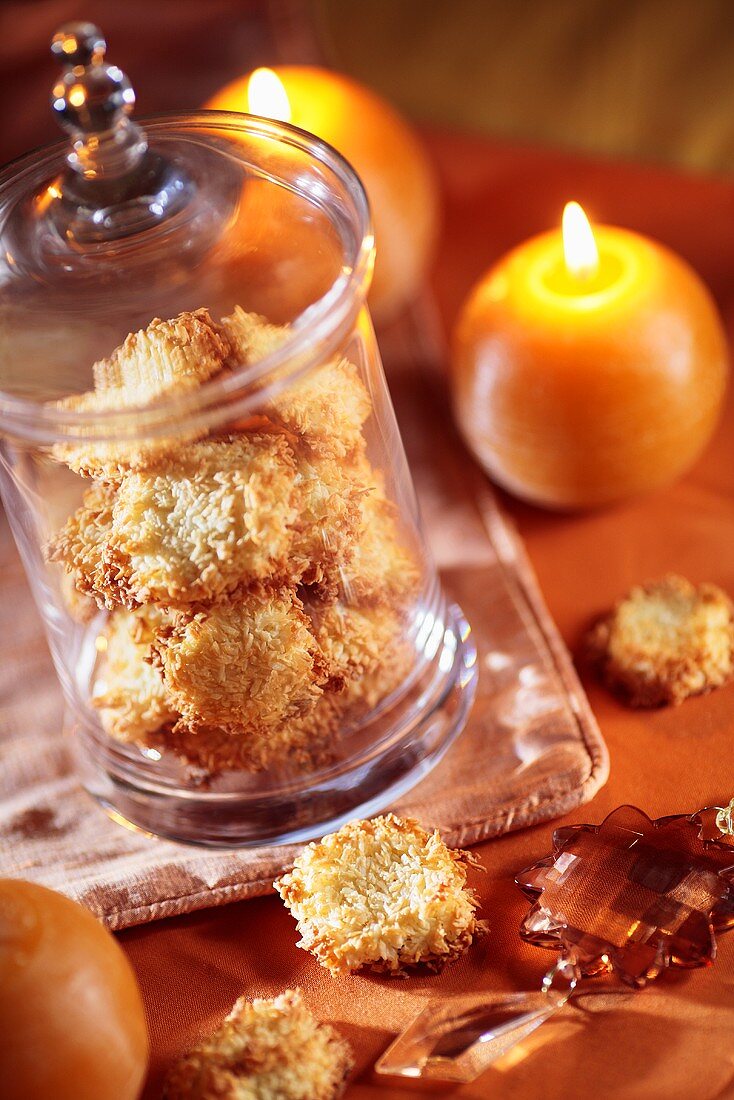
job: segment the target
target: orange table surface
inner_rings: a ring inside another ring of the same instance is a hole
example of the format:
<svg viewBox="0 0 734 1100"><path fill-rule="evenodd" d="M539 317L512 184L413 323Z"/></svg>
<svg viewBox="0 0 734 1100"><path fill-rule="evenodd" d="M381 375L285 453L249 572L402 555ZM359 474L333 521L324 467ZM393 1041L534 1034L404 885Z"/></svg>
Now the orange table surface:
<svg viewBox="0 0 734 1100"><path fill-rule="evenodd" d="M259 899L152 924L119 935L138 975L150 1019L153 1057L146 1099L160 1096L162 1075L173 1056L219 1022L238 995L270 996L298 984L317 1013L340 1026L356 1051L357 1069L346 1095L353 1100L416 1096L415 1088L375 1079L370 1066L404 1020L401 1005L406 990L419 990L426 998L457 992L467 983L505 990L535 989L553 956L520 942L517 925L528 906L513 883L513 874L549 850L551 827L541 826L479 845L474 851L486 873L472 877L492 932L442 976L392 980L356 976L333 979L297 947L293 921L277 898ZM469 287L486 266L510 246L558 222L564 201L576 197L596 221L622 225L656 237L688 259L711 286L731 331L734 314L734 183L676 174L666 170L586 160L554 151L508 148L465 136L431 133L427 139L442 179L446 220L434 282L439 307L449 328ZM734 935L722 939L718 963L707 971L669 973L643 993L590 998L545 1026L474 1084L450 1093L458 1097L654 1100L719 1100L734 1096ZM734 402L732 394L716 437L694 470L673 488L612 510L584 515L551 515L506 499L525 541L550 610L573 653L588 622L633 583L675 570L695 581L709 579L734 593ZM591 803L562 821L597 821L618 804L632 802L655 816L726 803L734 794L734 686L677 707L648 712L628 710L581 672L611 755L611 779Z"/></svg>

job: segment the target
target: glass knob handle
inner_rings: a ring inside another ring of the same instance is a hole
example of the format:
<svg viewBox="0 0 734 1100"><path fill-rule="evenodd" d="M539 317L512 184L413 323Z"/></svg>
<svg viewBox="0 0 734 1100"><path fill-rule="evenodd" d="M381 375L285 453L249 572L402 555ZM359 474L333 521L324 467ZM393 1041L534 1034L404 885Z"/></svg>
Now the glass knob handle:
<svg viewBox="0 0 734 1100"><path fill-rule="evenodd" d="M130 171L139 163L147 147L144 133L129 117L135 105L135 93L127 76L116 66L105 61L106 43L103 33L94 24L82 22L64 24L52 38L51 52L64 68L51 93L51 105L58 121L72 138L72 148L67 159L73 169L86 178L113 178Z"/></svg>
<svg viewBox="0 0 734 1100"><path fill-rule="evenodd" d="M105 60L107 43L99 27L89 22L72 22L61 26L52 39L51 52L63 69L51 92L51 107L61 126L71 137L71 146L66 156L67 168L52 184L39 208L40 217L54 226L55 232L69 247L82 248L104 241L112 241L161 224L190 202L196 187L183 166L149 149L147 135L130 117L137 97L125 72Z"/></svg>

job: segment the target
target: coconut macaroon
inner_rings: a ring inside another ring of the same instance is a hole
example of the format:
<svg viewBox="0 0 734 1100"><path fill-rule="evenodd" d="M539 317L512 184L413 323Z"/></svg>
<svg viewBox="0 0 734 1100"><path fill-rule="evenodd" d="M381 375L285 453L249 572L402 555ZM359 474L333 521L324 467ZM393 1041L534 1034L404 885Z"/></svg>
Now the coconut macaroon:
<svg viewBox="0 0 734 1100"><path fill-rule="evenodd" d="M734 674L734 604L718 586L706 583L695 586L683 577L670 575L660 580L636 587L617 603L611 614L598 622L587 637L588 653L609 686L621 693L631 706L646 707L679 703L689 696L708 692L728 682Z"/></svg>
<svg viewBox="0 0 734 1100"><path fill-rule="evenodd" d="M341 573L343 598L357 605L372 607L383 605L405 609L415 597L420 585L421 573L416 554L409 549L398 527L395 506L378 487L361 497L361 513L359 529L353 552Z"/></svg>
<svg viewBox="0 0 734 1100"><path fill-rule="evenodd" d="M104 655L104 661L95 682L92 703L100 710L103 726L115 740L146 745L150 737L162 728L176 721L178 715L169 698L160 670L150 663L151 644L160 625L161 613L151 610L135 613L119 609L110 616L102 637L100 647Z"/></svg>
<svg viewBox="0 0 734 1100"><path fill-rule="evenodd" d="M145 329L128 335L108 358L100 360L93 365L94 390L56 402L55 408L75 412L112 412L151 404L162 398L183 394L196 388L227 368L231 347L226 335L215 325L206 309L199 309L192 312L184 312L169 320L154 319ZM120 477L126 469L139 467L181 445L182 438L164 438L143 442L96 442L56 445L53 453L76 472L88 477L112 479Z"/></svg>
<svg viewBox="0 0 734 1100"><path fill-rule="evenodd" d="M241 436L229 441L192 443L175 464L150 471L129 472L117 487L105 486L86 496L83 504L50 543L49 559L62 562L75 578L79 589L95 595L99 603L110 608L159 602L172 607L215 598L252 581L287 574L287 554L297 513L294 501L295 463L284 440L276 436Z"/></svg>
<svg viewBox="0 0 734 1100"><path fill-rule="evenodd" d="M157 636L152 648L161 669L169 696L188 726L208 725L237 732L267 728L307 713L316 703L329 679L328 665L314 637L310 621L294 591L286 588L250 592L237 600L217 603L203 609L172 613L172 625Z"/></svg>
<svg viewBox="0 0 734 1100"><path fill-rule="evenodd" d="M122 595L140 604L158 602L171 606L216 599L247 583L286 574L291 528L297 514L293 499L295 464L285 441L275 436L240 436L231 440L194 442L173 467L157 471L132 473L123 480L116 495L108 549L116 566Z"/></svg>
<svg viewBox="0 0 734 1100"><path fill-rule="evenodd" d="M165 628L166 613L154 608L145 608L135 612L119 609L111 614L98 644L102 654L94 685L93 704L99 709L104 729L116 740L172 753L187 765L214 776L226 770L259 771L272 765L275 760L282 769L320 766L332 760L343 708L342 696L323 695L306 716L255 729L226 729L199 723L189 726L173 703L158 665L152 662L153 646L157 633Z"/></svg>
<svg viewBox="0 0 734 1100"><path fill-rule="evenodd" d="M230 346L205 308L184 312L169 320L154 319L144 330L128 335L124 341L109 357L94 364L93 374L99 409L145 405L163 396L196 388L222 370L230 353Z"/></svg>
<svg viewBox="0 0 734 1100"><path fill-rule="evenodd" d="M351 1048L333 1027L319 1022L306 1005L299 990L288 990L273 1000L240 998L218 1030L179 1060L170 1071L164 1090L164 1100L335 1100L343 1094L353 1063Z"/></svg>
<svg viewBox="0 0 734 1100"><path fill-rule="evenodd" d="M69 518L62 528L49 540L45 550L48 561L61 563L70 577L78 594L82 597L91 597L100 606L114 607L119 603L118 586L114 579L110 586L110 572L105 562L104 556L112 523L112 513L114 502L114 493L108 486L94 485L84 493L81 506Z"/></svg>
<svg viewBox="0 0 734 1100"><path fill-rule="evenodd" d="M99 604L110 608L158 603L174 607L224 597L257 581L317 585L321 593L334 593L343 567L352 557L362 516L360 498L364 490L333 460L314 463L295 457L285 439L277 435L241 435L232 438L191 443L176 463L164 464L150 470L129 471L117 486L104 484L88 493L81 507L49 543L49 560L63 562L81 592L94 594Z"/></svg>
<svg viewBox="0 0 734 1100"><path fill-rule="evenodd" d="M364 444L362 429L372 410L371 400L355 366L346 359L337 358L306 373L303 377L289 380L283 390L270 400L266 413L305 443L316 454L345 458ZM282 345L289 336L288 326L271 325L265 318L237 307L231 315L222 319L222 328L232 347L232 365L252 365Z"/></svg>
<svg viewBox="0 0 734 1100"><path fill-rule="evenodd" d="M476 918L476 898L466 885L468 854L448 849L437 832L429 833L415 821L390 814L367 821L355 821L305 848L294 862L293 869L275 882L275 888L296 919L302 948L309 951L334 975L365 969L397 976L418 965L435 972L467 950L475 935L485 928Z"/></svg>

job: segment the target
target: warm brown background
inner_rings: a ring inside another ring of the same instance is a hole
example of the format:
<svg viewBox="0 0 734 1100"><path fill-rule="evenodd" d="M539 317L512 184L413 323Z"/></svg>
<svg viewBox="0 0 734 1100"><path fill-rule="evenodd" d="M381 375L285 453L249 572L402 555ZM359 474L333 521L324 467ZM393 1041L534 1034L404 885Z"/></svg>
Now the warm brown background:
<svg viewBox="0 0 734 1100"><path fill-rule="evenodd" d="M734 5L728 0L358 0L321 0L316 6L320 36L330 62L373 84L415 117L429 122L471 129L495 136L644 161L658 161L726 173L734 171Z"/></svg>
<svg viewBox="0 0 734 1100"><path fill-rule="evenodd" d="M142 112L197 107L222 84L259 63L324 61L373 85L419 121L467 129L502 138L726 173L734 172L734 5L729 0L258 0L3 0L0 6L1 163L53 136L46 98L55 71L46 46L56 26L64 20L86 18L100 23L110 42L110 56L133 78Z"/></svg>

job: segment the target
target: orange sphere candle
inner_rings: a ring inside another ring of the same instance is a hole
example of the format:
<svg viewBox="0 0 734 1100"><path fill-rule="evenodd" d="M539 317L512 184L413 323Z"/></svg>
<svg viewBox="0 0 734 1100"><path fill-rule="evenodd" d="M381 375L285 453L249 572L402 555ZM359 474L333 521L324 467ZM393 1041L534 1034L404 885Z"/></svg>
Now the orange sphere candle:
<svg viewBox="0 0 734 1100"><path fill-rule="evenodd" d="M489 474L506 489L532 502L560 509L603 505L651 490L672 481L693 463L710 437L720 412L726 383L726 339L713 299L698 275L680 258L656 242L626 230L604 226L593 229L576 203L565 208L563 229L536 236L506 255L481 279L464 306L456 329L452 376L455 411L466 440Z"/></svg>
<svg viewBox="0 0 734 1100"><path fill-rule="evenodd" d="M207 108L245 112L293 123L333 145L354 167L363 180L371 205L377 251L374 278L370 294L371 313L379 320L388 321L418 294L434 249L438 225L438 200L434 174L419 141L405 120L379 96L349 78L317 67L285 66L274 69L260 69L226 86L206 104Z"/></svg>
<svg viewBox="0 0 734 1100"><path fill-rule="evenodd" d="M89 911L50 889L22 880L0 879L0 1095L6 1100L138 1100L148 1065L149 1043L144 1008L135 975L121 947Z"/></svg>

